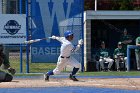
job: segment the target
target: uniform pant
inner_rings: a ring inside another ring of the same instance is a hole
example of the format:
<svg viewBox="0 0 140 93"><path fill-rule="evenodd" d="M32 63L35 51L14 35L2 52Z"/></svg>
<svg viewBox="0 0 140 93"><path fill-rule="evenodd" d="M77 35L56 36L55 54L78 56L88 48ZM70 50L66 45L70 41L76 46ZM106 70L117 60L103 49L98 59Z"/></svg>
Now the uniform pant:
<svg viewBox="0 0 140 93"><path fill-rule="evenodd" d="M127 62L126 64L127 57L123 57L125 58L116 58L115 62L116 62L117 69L121 68L120 67L119 63L121 62L119 61L124 61L125 65L125 69L127 66Z"/></svg>
<svg viewBox="0 0 140 93"><path fill-rule="evenodd" d="M137 66L137 70L140 70L140 52L135 52L136 60Z"/></svg>
<svg viewBox="0 0 140 93"><path fill-rule="evenodd" d="M59 55L57 65L55 69L53 71L54 74L58 74L68 65L72 66L76 68L80 68L80 64L74 57L66 58L67 57L61 58Z"/></svg>
<svg viewBox="0 0 140 93"><path fill-rule="evenodd" d="M105 62L109 62L108 67L108 69L112 69L111 68L113 64L114 60L110 58L100 58L99 61L100 64L102 69L104 69L104 64Z"/></svg>

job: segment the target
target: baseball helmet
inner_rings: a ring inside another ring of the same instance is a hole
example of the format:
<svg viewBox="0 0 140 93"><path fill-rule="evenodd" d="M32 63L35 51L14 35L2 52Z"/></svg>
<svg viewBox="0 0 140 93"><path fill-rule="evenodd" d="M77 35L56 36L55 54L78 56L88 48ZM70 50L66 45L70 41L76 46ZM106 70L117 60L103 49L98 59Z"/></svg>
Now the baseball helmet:
<svg viewBox="0 0 140 93"><path fill-rule="evenodd" d="M71 35L73 35L73 32L69 30L68 30L64 32L64 36L65 38Z"/></svg>
<svg viewBox="0 0 140 93"><path fill-rule="evenodd" d="M118 45L122 45L122 42L118 42Z"/></svg>

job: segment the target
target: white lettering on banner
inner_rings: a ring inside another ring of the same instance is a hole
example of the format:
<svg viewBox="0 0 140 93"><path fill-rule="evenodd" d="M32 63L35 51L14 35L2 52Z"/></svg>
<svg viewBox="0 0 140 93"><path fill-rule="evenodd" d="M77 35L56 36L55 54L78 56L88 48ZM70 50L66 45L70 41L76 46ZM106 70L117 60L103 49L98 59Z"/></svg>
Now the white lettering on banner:
<svg viewBox="0 0 140 93"><path fill-rule="evenodd" d="M38 1L40 6L41 14L43 20L43 24L46 38L47 37L50 37L52 32L53 24L55 16L56 18L58 23L65 20L65 19L69 18L71 6L72 3L74 3L74 0L36 0ZM64 4L65 2L67 5L67 11L65 14L64 9L65 7L63 6ZM49 9L49 4L53 5L53 7L50 13L50 10L49 12L50 7ZM60 28L59 30L60 36L63 36L63 32L60 31Z"/></svg>
<svg viewBox="0 0 140 93"><path fill-rule="evenodd" d="M21 24L20 26L4 26L5 29L20 29L21 28Z"/></svg>
<svg viewBox="0 0 140 93"><path fill-rule="evenodd" d="M38 48L36 47L32 47L31 51L32 49L32 55L49 55L47 54L52 55L59 55L60 53L60 47L47 47L43 48L43 47ZM77 52L73 52L75 53L71 53L74 54L80 54Z"/></svg>
<svg viewBox="0 0 140 93"><path fill-rule="evenodd" d="M47 47L43 48L43 47L38 48L36 47L32 47L32 54L35 55L48 55L46 54L56 55L60 54L60 48L58 47Z"/></svg>
<svg viewBox="0 0 140 93"><path fill-rule="evenodd" d="M12 38L10 39L15 38L26 38L26 36L22 35L21 36L19 35L17 36L0 36L0 38L8 39Z"/></svg>

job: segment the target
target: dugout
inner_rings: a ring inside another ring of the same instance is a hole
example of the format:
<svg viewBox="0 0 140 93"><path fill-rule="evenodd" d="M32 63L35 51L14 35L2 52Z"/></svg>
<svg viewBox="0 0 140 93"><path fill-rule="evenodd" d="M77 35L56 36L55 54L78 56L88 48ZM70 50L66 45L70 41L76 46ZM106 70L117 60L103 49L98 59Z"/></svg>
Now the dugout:
<svg viewBox="0 0 140 93"><path fill-rule="evenodd" d="M91 11L91 10L85 12L84 27L84 31L85 43L85 50L87 55L86 55L84 59L85 65L85 70L88 71L96 71L96 64L95 60L96 50L98 50L100 46L100 41L104 40L105 41L107 46L110 50L111 54L117 46L117 42L118 42L123 31L126 28L129 34L133 36L134 39L133 40L132 44L136 45L135 44L135 39L138 35L140 32L140 13L136 11ZM134 50L131 50L130 67L131 70L135 70L136 69L136 65L135 58ZM115 65L114 63L112 68L115 70Z"/></svg>

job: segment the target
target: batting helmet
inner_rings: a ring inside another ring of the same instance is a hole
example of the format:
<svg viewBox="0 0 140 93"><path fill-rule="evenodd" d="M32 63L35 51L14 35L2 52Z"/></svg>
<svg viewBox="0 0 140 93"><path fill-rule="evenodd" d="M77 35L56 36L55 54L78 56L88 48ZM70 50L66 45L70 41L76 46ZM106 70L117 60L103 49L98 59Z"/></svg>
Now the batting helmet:
<svg viewBox="0 0 140 93"><path fill-rule="evenodd" d="M65 38L71 35L73 35L73 32L69 30L68 30L64 32L64 36Z"/></svg>

